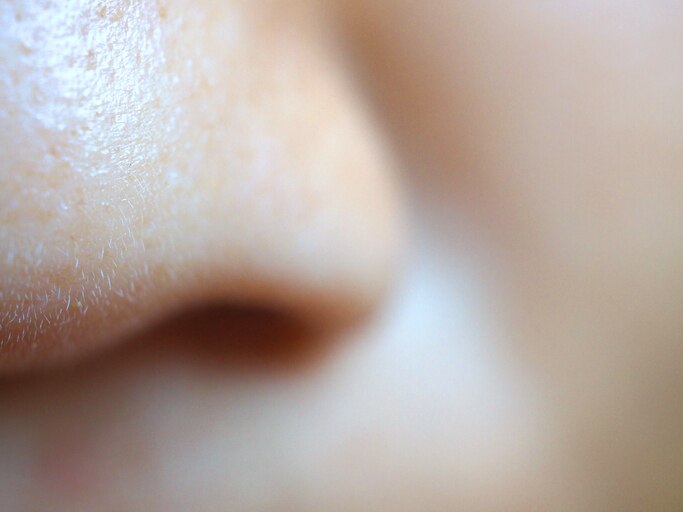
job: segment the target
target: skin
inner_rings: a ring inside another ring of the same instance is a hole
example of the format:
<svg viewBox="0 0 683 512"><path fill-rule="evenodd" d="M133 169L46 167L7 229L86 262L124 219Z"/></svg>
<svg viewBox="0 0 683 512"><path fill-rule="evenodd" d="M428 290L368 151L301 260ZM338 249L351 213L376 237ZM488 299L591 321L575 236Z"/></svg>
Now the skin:
<svg viewBox="0 0 683 512"><path fill-rule="evenodd" d="M3 6L3 81L1 90L3 167L0 197L3 250L0 272L3 311L0 368L10 369L86 351L127 334L172 311L210 302L255 303L292 312L307 319L344 320L365 311L385 287L397 249L396 200L382 150L346 80L336 70L327 45L311 26L309 8L279 2L210 4L195 10L181 2L100 4L76 2L53 4L14 2Z"/></svg>
<svg viewBox="0 0 683 512"><path fill-rule="evenodd" d="M682 14L674 5L598 2L553 6L539 2L377 2L193 2L42 5L16 1L0 8L0 312L0 411L0 508L11 510L440 510L507 511L679 510L683 501L680 306L683 302L683 184L680 148ZM394 181L401 178L409 199L399 201ZM385 133L393 147L386 153L378 133ZM409 243L399 252L402 228ZM61 361L58 369L34 371Z"/></svg>
<svg viewBox="0 0 683 512"><path fill-rule="evenodd" d="M356 35L350 45L366 74L368 84L409 162L426 170L413 180L436 218L452 219L454 197L473 214L480 229L493 239L501 266L501 314L506 317L508 344L527 365L547 399L566 450L566 460L574 459L599 510L675 510L680 508L683 476L681 395L683 272L683 183L680 129L683 112L683 68L680 63L683 9L667 2L573 2L555 5L531 1L508 3L498 1L435 3L430 11L410 2L377 2L371 7L350 3L344 11L347 29Z"/></svg>

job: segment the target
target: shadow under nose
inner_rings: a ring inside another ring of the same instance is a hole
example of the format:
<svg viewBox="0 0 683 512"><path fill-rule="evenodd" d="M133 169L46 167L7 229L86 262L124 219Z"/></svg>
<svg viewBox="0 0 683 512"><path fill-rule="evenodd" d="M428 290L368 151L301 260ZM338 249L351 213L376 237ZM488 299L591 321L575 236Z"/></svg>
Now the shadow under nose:
<svg viewBox="0 0 683 512"><path fill-rule="evenodd" d="M285 314L261 308L215 305L186 311L167 320L136 336L134 343L148 346L149 350L176 355L190 362L206 366L210 369L223 369L243 372L285 372L303 370L324 358L333 345L330 333L312 326Z"/></svg>
<svg viewBox="0 0 683 512"><path fill-rule="evenodd" d="M46 383L77 382L120 372L146 371L166 365L182 365L194 371L209 373L268 375L289 375L310 370L323 363L334 349L336 336L329 331L309 325L289 315L263 308L229 305L212 305L182 311L160 321L130 338L103 351L84 356L76 360L23 373L0 377L0 389L40 386Z"/></svg>

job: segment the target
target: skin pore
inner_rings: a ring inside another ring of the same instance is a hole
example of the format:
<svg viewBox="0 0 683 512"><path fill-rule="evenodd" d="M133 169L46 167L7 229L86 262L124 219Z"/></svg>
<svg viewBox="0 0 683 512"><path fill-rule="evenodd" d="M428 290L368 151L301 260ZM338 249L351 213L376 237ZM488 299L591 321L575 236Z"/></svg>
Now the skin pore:
<svg viewBox="0 0 683 512"><path fill-rule="evenodd" d="M327 510L607 511L678 510L683 502L680 306L683 302L683 186L679 137L683 90L681 11L669 3L600 2L393 2L172 1L164 2L9 2L0 7L0 372L0 508L8 510ZM400 181L408 200L397 197Z"/></svg>

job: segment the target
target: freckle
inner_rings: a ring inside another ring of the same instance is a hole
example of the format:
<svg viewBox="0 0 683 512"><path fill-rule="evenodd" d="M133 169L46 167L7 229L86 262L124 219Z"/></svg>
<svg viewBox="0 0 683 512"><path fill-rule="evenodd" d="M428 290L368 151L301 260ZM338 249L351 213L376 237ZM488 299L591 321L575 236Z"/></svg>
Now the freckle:
<svg viewBox="0 0 683 512"><path fill-rule="evenodd" d="M87 52L87 53L86 57L87 61L86 69L91 70L95 69L96 65L95 53L92 49Z"/></svg>
<svg viewBox="0 0 683 512"><path fill-rule="evenodd" d="M157 2L158 9L159 15L160 18L163 19L167 18L168 14L168 8L165 0L162 0Z"/></svg>
<svg viewBox="0 0 683 512"><path fill-rule="evenodd" d="M30 55L33 51L33 49L31 47L24 43L20 43L19 48L20 46L20 52L21 54L26 56Z"/></svg>

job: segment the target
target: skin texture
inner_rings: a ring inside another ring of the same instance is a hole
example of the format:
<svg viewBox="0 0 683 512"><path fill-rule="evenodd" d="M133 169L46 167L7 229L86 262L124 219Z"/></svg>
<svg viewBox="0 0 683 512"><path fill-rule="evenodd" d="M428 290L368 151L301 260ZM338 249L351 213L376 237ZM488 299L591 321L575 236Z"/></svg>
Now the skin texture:
<svg viewBox="0 0 683 512"><path fill-rule="evenodd" d="M396 250L396 201L381 149L345 79L336 71L327 45L311 26L309 8L277 2L207 4L196 10L180 2L47 3L13 2L2 6L2 81L0 92L3 153L0 222L2 227L0 367L7 369L93 347L126 334L167 312L210 301L252 303L288 310L307 319L346 319L365 310L384 289Z"/></svg>
<svg viewBox="0 0 683 512"><path fill-rule="evenodd" d="M682 12L671 2L421 2L269 2L67 3L14 2L0 7L0 250L1 334L0 429L0 508L10 510L442 511L678 511L683 503L682 411L683 191L680 130L683 113ZM96 357L49 371L9 375L19 369L77 357L105 345ZM400 228L408 231L407 251L384 301L376 303L397 261ZM400 214L393 179L401 179L409 195L408 212ZM378 130L390 140L396 165L387 165Z"/></svg>

